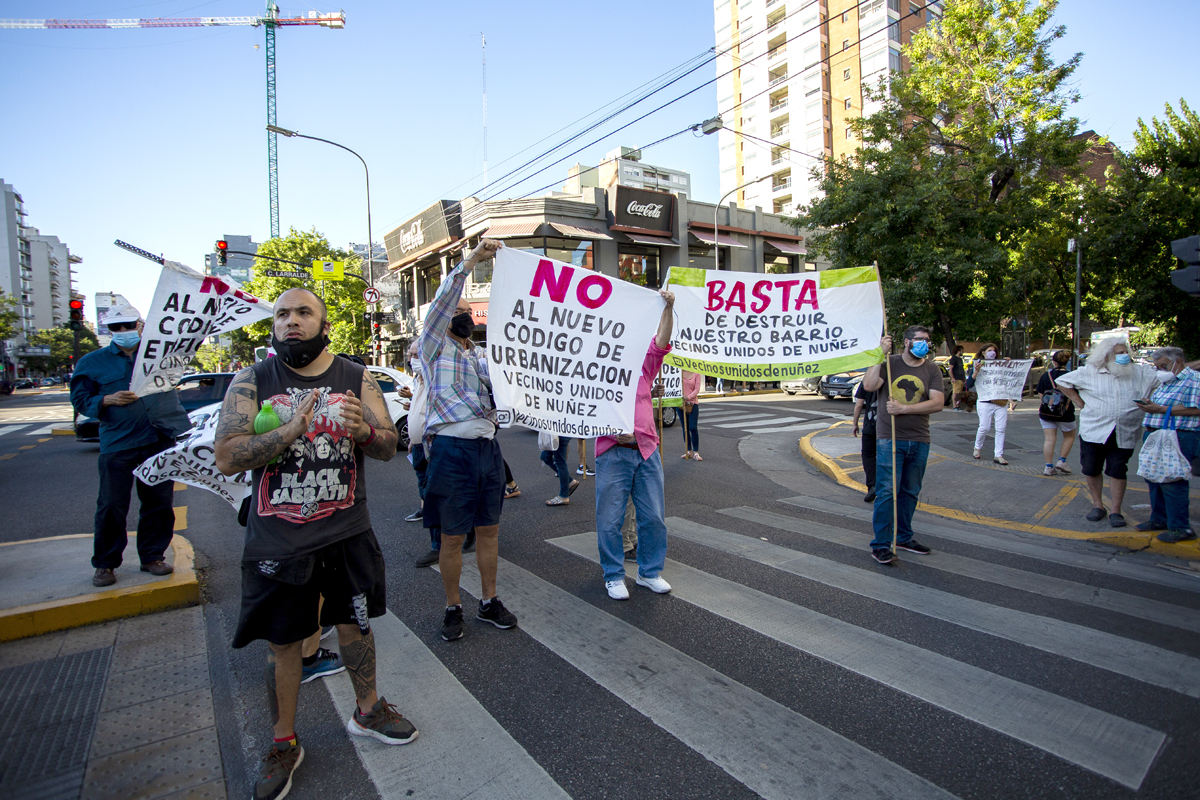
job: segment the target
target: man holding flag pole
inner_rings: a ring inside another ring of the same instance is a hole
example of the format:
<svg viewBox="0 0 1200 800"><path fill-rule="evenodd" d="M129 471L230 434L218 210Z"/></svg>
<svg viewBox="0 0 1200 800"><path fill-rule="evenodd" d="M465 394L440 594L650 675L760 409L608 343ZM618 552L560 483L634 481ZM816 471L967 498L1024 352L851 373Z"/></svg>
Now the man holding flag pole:
<svg viewBox="0 0 1200 800"><path fill-rule="evenodd" d="M931 358L930 334L926 327L910 326L904 333L904 350L900 355L887 355L885 380L884 365L873 365L863 378L862 386L865 391L879 391L877 426L877 463L876 494L873 517L874 536L871 546L873 558L881 564L890 564L896 559L894 548L924 555L931 551L913 538L912 519L916 508L930 448L929 415L942 410L944 403L940 371ZM892 338L885 335L879 343L884 353L891 353Z"/></svg>

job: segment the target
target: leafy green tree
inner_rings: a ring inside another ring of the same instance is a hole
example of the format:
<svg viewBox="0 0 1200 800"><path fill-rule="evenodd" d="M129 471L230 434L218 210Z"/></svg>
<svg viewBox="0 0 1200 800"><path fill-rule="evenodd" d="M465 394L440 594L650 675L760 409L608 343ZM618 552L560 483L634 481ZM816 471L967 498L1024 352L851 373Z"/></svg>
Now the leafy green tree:
<svg viewBox="0 0 1200 800"><path fill-rule="evenodd" d="M17 334L20 315L16 298L6 294L3 289L0 289L0 342L12 338Z"/></svg>
<svg viewBox="0 0 1200 800"><path fill-rule="evenodd" d="M246 290L266 301L272 302L287 289L301 287L313 290L325 300L332 326L330 347L333 352L365 353L371 335L363 315L366 309L362 293L363 283L352 278L341 281L318 281L264 276L263 270L298 270L303 268L259 258L255 263L255 278L243 286ZM354 257L347 251L332 247L326 238L314 228L307 231L290 230L286 237L270 239L259 247L258 254L308 264L315 260L349 261ZM238 358L246 363L253 363L253 347L270 344L271 322L266 320L244 327L245 336L242 345L247 351ZM355 272L352 262L347 265L347 272Z"/></svg>
<svg viewBox="0 0 1200 800"><path fill-rule="evenodd" d="M206 343L201 345L192 360L190 366L202 372L217 372L224 371L229 362L229 358L225 349L216 344Z"/></svg>
<svg viewBox="0 0 1200 800"><path fill-rule="evenodd" d="M1200 117L1181 98L1178 112L1167 103L1164 121L1154 117L1148 125L1139 120L1132 153L1117 153L1117 170L1104 188L1090 192L1088 229L1083 238L1083 262L1087 278L1097 294L1109 299L1109 306L1094 310L1108 323L1146 324L1161 332L1157 338L1184 348L1193 359L1200 351L1200 327L1195 324L1199 301L1171 285L1170 272L1179 264L1170 251L1170 241L1200 233Z"/></svg>
<svg viewBox="0 0 1200 800"><path fill-rule="evenodd" d="M1057 184L1075 181L1085 141L1072 139L1078 123L1065 110L1077 97L1065 84L1079 62L1079 54L1058 66L1051 57L1051 45L1066 32L1049 24L1058 0L949 0L941 23L926 25L904 50L912 66L869 93L883 104L881 110L852 124L863 145L855 154L814 169L824 195L802 210L799 225L828 231L811 237L809 245L829 258L835 268L879 263L892 330L918 322L935 328L935 338L953 345L956 337L994 336L1001 318L1013 315L1011 244L1017 236L1035 226Z"/></svg>
<svg viewBox="0 0 1200 800"><path fill-rule="evenodd" d="M28 337L28 345L47 345L52 349L49 356L26 357L25 362L31 369L45 373L56 373L73 368L74 334L65 323L60 327L40 330ZM95 332L83 327L79 332L79 357L100 348Z"/></svg>

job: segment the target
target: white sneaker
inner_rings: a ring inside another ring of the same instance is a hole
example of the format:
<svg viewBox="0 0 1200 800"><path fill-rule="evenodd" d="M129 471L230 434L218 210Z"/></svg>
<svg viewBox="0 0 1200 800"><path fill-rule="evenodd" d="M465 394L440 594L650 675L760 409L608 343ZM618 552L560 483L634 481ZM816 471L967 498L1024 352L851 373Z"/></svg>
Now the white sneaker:
<svg viewBox="0 0 1200 800"><path fill-rule="evenodd" d="M636 579L636 584L648 588L655 593L662 594L671 592L671 587L662 577L646 578L639 576Z"/></svg>
<svg viewBox="0 0 1200 800"><path fill-rule="evenodd" d="M610 598L616 600L625 600L629 599L629 592L624 580L606 581L605 583L606 589Z"/></svg>

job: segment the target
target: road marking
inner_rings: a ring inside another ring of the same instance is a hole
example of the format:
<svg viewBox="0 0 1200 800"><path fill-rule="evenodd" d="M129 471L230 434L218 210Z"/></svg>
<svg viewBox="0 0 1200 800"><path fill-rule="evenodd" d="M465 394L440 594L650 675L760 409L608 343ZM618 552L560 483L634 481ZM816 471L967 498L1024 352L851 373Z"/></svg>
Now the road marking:
<svg viewBox="0 0 1200 800"><path fill-rule="evenodd" d="M1079 493L1080 487L1076 484L1065 484L1035 515L1035 521L1039 523L1063 510Z"/></svg>
<svg viewBox="0 0 1200 800"><path fill-rule="evenodd" d="M810 430L829 427L828 421L818 421L772 428L744 428L746 432L751 434L777 432L786 432Z"/></svg>
<svg viewBox="0 0 1200 800"><path fill-rule="evenodd" d="M28 426L29 425L5 425L0 427L0 437L9 433L14 433Z"/></svg>
<svg viewBox="0 0 1200 800"><path fill-rule="evenodd" d="M936 557L915 562L922 566L1055 599L1066 600L1116 612L1177 628L1200 633L1200 615L1193 609L1051 576L957 555L939 552ZM811 537L820 541L830 541L862 551L869 539L869 534L797 519L750 507L738 507L718 510L724 515Z"/></svg>
<svg viewBox="0 0 1200 800"><path fill-rule="evenodd" d="M725 422L719 422L709 427L728 428L741 428L751 426L758 426L770 423L777 424L787 424L809 422L811 421L796 417L769 417L765 419L759 419Z"/></svg>
<svg viewBox="0 0 1200 800"><path fill-rule="evenodd" d="M391 612L372 620L377 652L377 690L418 728L419 739L406 747L388 747L366 737L350 737L376 789L385 800L410 796L414 791L431 800L459 800L478 797L570 799L568 795L435 656L426 645ZM340 677L323 680L342 718L348 720L356 703L351 682ZM448 765L446 754L462 750L471 754Z"/></svg>
<svg viewBox="0 0 1200 800"><path fill-rule="evenodd" d="M27 445L25 446L21 446L17 449L22 450L26 450L35 448L38 445Z"/></svg>
<svg viewBox="0 0 1200 800"><path fill-rule="evenodd" d="M708 419L702 414L700 420L701 424L715 425L724 422L732 422L740 420L749 420L754 419L771 418L773 415L761 413L752 413L750 414L741 414L721 417L716 419Z"/></svg>
<svg viewBox="0 0 1200 800"><path fill-rule="evenodd" d="M17 454L15 453L10 453L8 454L0 455L0 461L13 459Z"/></svg>
<svg viewBox="0 0 1200 800"><path fill-rule="evenodd" d="M175 481L174 484L173 491L177 492L182 491L187 489L187 484L179 482L180 481Z"/></svg>
<svg viewBox="0 0 1200 800"><path fill-rule="evenodd" d="M575 668L767 800L793 800L800 797L886 797L898 800L950 800L953 795L881 756L729 678L646 633L501 558L497 582L519 616L521 629ZM478 591L480 576L472 560L463 562L460 584L465 591ZM652 597L646 601L671 603L669 598ZM440 764L444 781L444 753Z"/></svg>
<svg viewBox="0 0 1200 800"><path fill-rule="evenodd" d="M187 529L188 519L187 513L188 509L186 505L173 508L175 516L174 531L182 531Z"/></svg>
<svg viewBox="0 0 1200 800"><path fill-rule="evenodd" d="M1111 553L1086 552L1077 544L1070 544L1054 539L1044 539L1045 544L1037 543L1004 529L990 528L975 530L951 527L930 521L929 517L924 515L916 521L922 531L957 542L1058 564L1076 567L1112 576L1117 576L1194 592L1200 592L1200 583L1185 576L1176 576L1151 566L1112 557ZM871 522L872 516L871 508L802 495L778 500L780 502L825 513Z"/></svg>
<svg viewBox="0 0 1200 800"><path fill-rule="evenodd" d="M31 436L51 434L55 425L48 425L33 431L27 432L25 435Z"/></svg>
<svg viewBox="0 0 1200 800"><path fill-rule="evenodd" d="M883 574L872 563L868 569L861 569L672 516L666 520L670 534L848 592L1083 663L1200 699L1200 660L1185 655L1068 622L990 604ZM864 543L862 559L869 560Z"/></svg>
<svg viewBox="0 0 1200 800"><path fill-rule="evenodd" d="M665 572L670 578L673 596L777 641L982 725L1137 790L1167 737L1161 732L979 668L854 625L668 559ZM546 541L598 564L595 533L585 533ZM636 578L636 564L626 564L627 575Z"/></svg>
<svg viewBox="0 0 1200 800"><path fill-rule="evenodd" d="M43 443L51 441L51 438L47 437L49 438L43 438L38 440L38 444Z"/></svg>

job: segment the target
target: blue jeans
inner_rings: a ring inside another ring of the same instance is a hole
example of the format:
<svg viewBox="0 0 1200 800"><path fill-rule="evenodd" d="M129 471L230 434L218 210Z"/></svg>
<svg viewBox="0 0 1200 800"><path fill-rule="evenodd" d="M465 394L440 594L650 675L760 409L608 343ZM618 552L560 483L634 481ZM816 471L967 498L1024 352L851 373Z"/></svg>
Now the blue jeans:
<svg viewBox="0 0 1200 800"><path fill-rule="evenodd" d="M899 472L897 499L897 543L905 543L913 539L912 519L916 509L930 448L930 443L896 440L896 468ZM876 445L876 494L873 513L874 538L871 544L872 549L890 549L892 544L892 496L894 484L892 470L892 443L890 439L878 438Z"/></svg>
<svg viewBox="0 0 1200 800"><path fill-rule="evenodd" d="M606 582L623 580L625 576L623 544L621 530L628 498L632 498L636 512L638 534L637 547L638 575L644 578L658 577L664 567L667 548L667 534L664 518L665 511L663 474L658 453L652 453L648 459L643 459L637 449L614 446L596 457L596 520L599 555Z"/></svg>
<svg viewBox="0 0 1200 800"><path fill-rule="evenodd" d="M565 454L572 439L560 435L559 439L560 443L556 451L541 451L541 461L556 471L560 484L559 497L567 498L569 494L569 485L572 480L567 465Z"/></svg>
<svg viewBox="0 0 1200 800"><path fill-rule="evenodd" d="M1151 524L1164 525L1170 530L1182 531L1190 528L1189 511L1189 496L1190 482L1185 480L1168 483L1155 483L1147 481L1151 504ZM1178 430L1177 435L1180 449L1184 457L1193 465L1200 449L1200 431ZM1143 440L1149 435L1150 430L1144 432Z"/></svg>
<svg viewBox="0 0 1200 800"><path fill-rule="evenodd" d="M692 406L691 412L686 412L686 414L680 406L679 412L683 419L683 423L682 427L685 440L685 446L689 451L698 452L698 426L699 404L695 402Z"/></svg>

